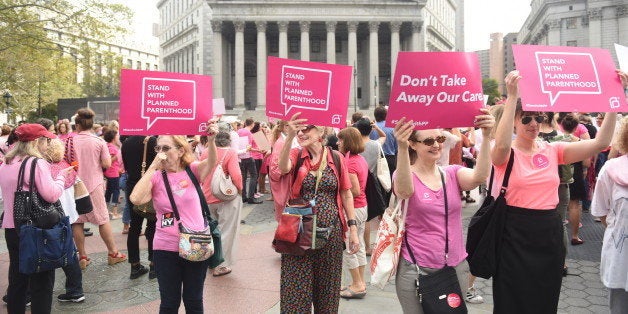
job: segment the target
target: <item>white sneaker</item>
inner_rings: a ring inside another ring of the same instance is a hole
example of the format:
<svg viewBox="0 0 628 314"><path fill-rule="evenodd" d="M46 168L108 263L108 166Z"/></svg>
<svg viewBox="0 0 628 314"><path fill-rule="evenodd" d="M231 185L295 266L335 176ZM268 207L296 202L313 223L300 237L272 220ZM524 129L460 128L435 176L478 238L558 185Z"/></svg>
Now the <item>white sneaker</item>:
<svg viewBox="0 0 628 314"><path fill-rule="evenodd" d="M484 303L483 297L477 293L477 291L473 286L467 289L466 296L465 298L466 302L473 304L479 304Z"/></svg>

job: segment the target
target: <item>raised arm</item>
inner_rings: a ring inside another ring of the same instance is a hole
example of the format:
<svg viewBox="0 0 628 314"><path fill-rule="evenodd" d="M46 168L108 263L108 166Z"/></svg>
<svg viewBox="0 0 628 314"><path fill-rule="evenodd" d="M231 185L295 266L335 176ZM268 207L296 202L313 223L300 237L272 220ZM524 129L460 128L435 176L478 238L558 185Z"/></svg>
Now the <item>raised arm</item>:
<svg viewBox="0 0 628 314"><path fill-rule="evenodd" d="M476 166L472 169L466 168L462 168L457 172L457 176L460 186L463 191L467 191L473 189L486 181L487 178L490 173L491 162L489 154L490 146L490 141L483 140L478 154ZM488 138L494 125L495 121L494 117L488 113L488 109L483 108L479 110L483 113L475 117L475 127L481 127L483 138Z"/></svg>
<svg viewBox="0 0 628 314"><path fill-rule="evenodd" d="M282 175L287 173L291 171L292 165L289 156L290 156L291 144L294 139L299 131L305 128L304 124L308 119L297 119L301 115L300 111L292 116L285 126L286 134L285 142L280 153L279 160L279 169Z"/></svg>
<svg viewBox="0 0 628 314"><path fill-rule="evenodd" d="M208 123L207 134L208 138L207 147L208 157L204 160L199 163L199 167L200 181L203 182L207 176L211 171L216 164L217 157L216 153L215 138L218 132L218 128L215 120L210 120Z"/></svg>
<svg viewBox="0 0 628 314"><path fill-rule="evenodd" d="M409 151L408 150L409 144L408 140L411 134L414 132L412 120L406 122L406 118L404 117L398 121L394 129L394 135L397 141L398 147L397 166L393 182L393 189L396 195L402 199L407 199L413 195L414 190L410 165Z"/></svg>
<svg viewBox="0 0 628 314"><path fill-rule="evenodd" d="M501 165L508 161L512 143L512 137L514 126L514 121L518 95L518 83L522 78L519 74L519 72L515 70L510 72L505 79L507 90L507 97L502 116L499 123L496 127L495 138L495 144L491 152L491 160L494 165Z"/></svg>
<svg viewBox="0 0 628 314"><path fill-rule="evenodd" d="M140 205L149 202L152 198L152 187L153 185L151 179L156 171L162 171L162 161L167 158L165 153L161 152L156 155L151 164L146 170L145 174L143 175L135 186L129 198L132 203L136 205Z"/></svg>

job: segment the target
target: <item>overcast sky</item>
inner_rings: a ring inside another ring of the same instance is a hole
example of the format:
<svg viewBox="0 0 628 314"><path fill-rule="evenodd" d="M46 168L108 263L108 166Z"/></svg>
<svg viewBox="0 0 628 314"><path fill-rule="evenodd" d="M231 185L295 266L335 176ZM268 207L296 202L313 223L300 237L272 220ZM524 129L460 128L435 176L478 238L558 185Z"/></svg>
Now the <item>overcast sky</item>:
<svg viewBox="0 0 628 314"><path fill-rule="evenodd" d="M465 0L465 51L472 51L488 49L490 44L489 34L499 32L506 34L512 32L518 32L525 21L530 11L530 0Z"/></svg>
<svg viewBox="0 0 628 314"><path fill-rule="evenodd" d="M465 0L465 51L472 51L488 49L489 45L489 34L495 32L501 32L505 34L519 31L530 11L530 0ZM113 1L123 2L135 12L133 27L136 34L136 38L141 38L145 39L152 34L152 23L159 23L159 13L156 7L157 0L128 1L114 0Z"/></svg>

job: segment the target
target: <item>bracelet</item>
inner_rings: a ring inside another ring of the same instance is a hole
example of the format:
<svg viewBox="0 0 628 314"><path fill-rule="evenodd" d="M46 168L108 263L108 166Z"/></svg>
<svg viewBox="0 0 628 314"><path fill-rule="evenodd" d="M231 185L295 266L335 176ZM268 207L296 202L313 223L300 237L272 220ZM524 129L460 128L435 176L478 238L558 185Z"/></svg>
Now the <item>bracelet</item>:
<svg viewBox="0 0 628 314"><path fill-rule="evenodd" d="M349 226L357 226L357 221L354 219L351 219L347 220L348 227Z"/></svg>

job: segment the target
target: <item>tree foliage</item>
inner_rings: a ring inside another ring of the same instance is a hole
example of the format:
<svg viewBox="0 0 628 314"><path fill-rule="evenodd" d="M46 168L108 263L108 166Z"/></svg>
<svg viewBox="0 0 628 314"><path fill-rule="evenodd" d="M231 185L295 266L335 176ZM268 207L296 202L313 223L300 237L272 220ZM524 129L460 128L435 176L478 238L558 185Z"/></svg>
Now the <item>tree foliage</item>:
<svg viewBox="0 0 628 314"><path fill-rule="evenodd" d="M113 96L118 94L118 77L121 60L117 60L112 54L106 56L106 64L98 63L93 57L100 56L98 43L105 42L126 33L125 25L129 25L132 13L128 7L104 0L0 0L0 33L3 37L0 41L0 91L9 90L14 97L11 101L11 107L17 115L26 116L34 110L55 104L58 98L65 98L89 96ZM94 71L110 64L118 67L112 71ZM78 73L90 79L79 84Z"/></svg>
<svg viewBox="0 0 628 314"><path fill-rule="evenodd" d="M499 91L499 86L498 82L494 79L490 78L483 78L482 83L483 92L485 95L489 95L488 103L491 104L495 103L501 96L501 94Z"/></svg>

